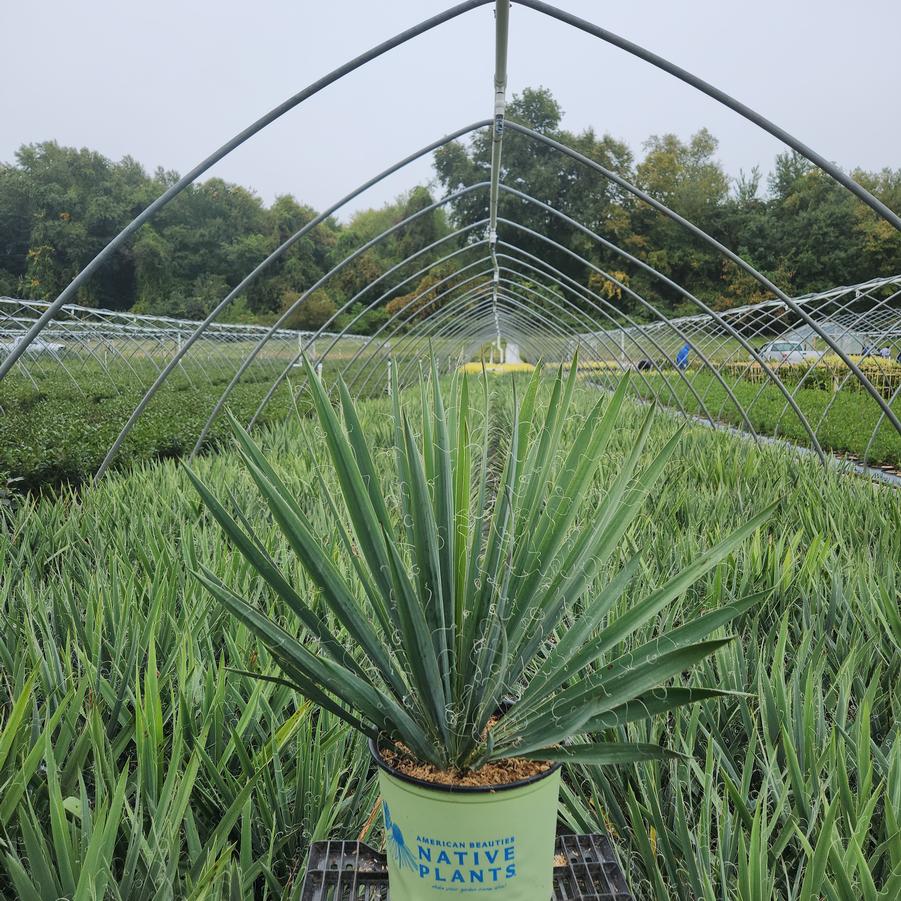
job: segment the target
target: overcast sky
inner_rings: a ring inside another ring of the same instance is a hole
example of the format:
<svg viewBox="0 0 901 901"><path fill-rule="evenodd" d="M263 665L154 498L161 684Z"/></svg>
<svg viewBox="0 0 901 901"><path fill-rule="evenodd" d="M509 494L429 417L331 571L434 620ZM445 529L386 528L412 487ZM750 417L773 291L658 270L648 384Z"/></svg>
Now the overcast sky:
<svg viewBox="0 0 901 901"><path fill-rule="evenodd" d="M0 0L3 53L0 93L0 160L11 161L19 144L47 140L95 149L116 160L129 153L150 169L160 166L184 172L267 110L359 52L450 5L450 0L241 0L41 0ZM556 4L660 53L750 105L843 167L901 168L901 2L897 0L753 0L629 0L617 3L559 0ZM446 133L492 113L493 11L489 5L466 15L373 62L295 109L219 164L211 173L253 188L267 203L283 192L321 209L393 162ZM565 111L564 125L576 131L590 125L627 141L636 151L649 134L672 132L684 137L705 125L720 139L720 158L731 175L760 163L765 171L782 147L767 135L689 87L614 48L515 4L511 13L510 89L542 85L552 90ZM424 160L360 197L350 209L381 204L433 173Z"/></svg>

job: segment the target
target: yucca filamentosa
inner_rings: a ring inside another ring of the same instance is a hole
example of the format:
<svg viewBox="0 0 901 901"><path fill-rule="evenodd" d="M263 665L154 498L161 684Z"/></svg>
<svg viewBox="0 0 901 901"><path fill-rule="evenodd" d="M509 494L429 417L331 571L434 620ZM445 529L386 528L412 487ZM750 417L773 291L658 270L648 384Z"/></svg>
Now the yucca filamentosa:
<svg viewBox="0 0 901 901"><path fill-rule="evenodd" d="M754 532L773 511L770 506L618 616L612 616L638 567L641 553L634 554L602 585L597 576L622 555L623 539L680 443L678 431L652 459L643 459L654 412L649 411L632 447L594 509L582 503L595 479L626 395L626 378L612 397L601 396L569 442L561 442L576 388L578 367L560 368L548 387L539 366L514 404L501 440L484 424L490 415L485 380L479 405L471 397L472 382L464 375L450 381L450 404L434 367L415 399L417 429L395 384L393 392L393 485L381 475L352 398L339 380L337 406L309 365L306 376L342 498L328 496L348 565L340 569L323 537L313 533L301 506L247 433L235 425L237 444L244 463L286 541L317 588L322 602L301 595L239 512L232 513L194 474L190 476L208 508L238 549L303 627L303 638L295 638L205 568L197 574L212 594L266 643L284 678L302 694L371 738L400 745L417 760L444 769L467 772L509 757L613 764L674 756L662 745L595 741L590 737L624 723L725 694L715 687L684 687L679 676L730 639L707 637L759 600L754 596L711 612L623 653L624 642Z"/></svg>

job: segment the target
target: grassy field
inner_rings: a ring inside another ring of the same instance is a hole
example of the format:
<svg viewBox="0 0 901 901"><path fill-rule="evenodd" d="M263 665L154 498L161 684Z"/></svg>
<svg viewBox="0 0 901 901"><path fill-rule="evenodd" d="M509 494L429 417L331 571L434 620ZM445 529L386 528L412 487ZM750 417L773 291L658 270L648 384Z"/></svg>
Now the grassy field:
<svg viewBox="0 0 901 901"><path fill-rule="evenodd" d="M150 383L136 381L130 373L123 373L119 382L89 376L76 383L62 373L58 372L41 380L37 387L21 379L7 379L0 383L0 403L4 425L0 439L0 479L14 479L16 488L25 490L79 483L92 477ZM124 442L115 464L120 468L141 461L175 457L190 452L216 400L229 380L224 376L203 381L177 374L159 391ZM250 378L237 385L228 406L238 416L248 420L267 390L272 377ZM291 391L282 386L264 412L263 423L285 418L293 409ZM225 431L222 420L215 424L208 437L208 448L220 441Z"/></svg>
<svg viewBox="0 0 901 901"><path fill-rule="evenodd" d="M289 688L246 675L270 670L266 651L207 597L189 573L201 561L266 609L273 602L205 515L176 462L138 463L88 491L25 500L0 514L0 898L297 898L307 846L313 838L365 834L376 792L364 748L342 726L310 709ZM660 489L611 566L641 548L644 563L624 607L771 501L781 497L780 511L766 530L684 596L667 615L678 620L763 589L767 599L736 623L736 640L718 653L696 680L746 693L658 718L649 729L625 725L604 737L663 742L687 755L677 763L569 769L561 811L562 825L577 831L609 831L634 891L639 898L897 898L901 892L901 625L897 560L901 559L901 495L865 480L839 476L775 447L759 447L692 426ZM318 489L321 443L310 420L291 419L260 432L262 444L319 533L329 537L342 562L332 518ZM265 542L277 533L230 451L199 459L200 475L245 508ZM631 409L582 513L587 516L614 473L645 410ZM385 400L364 404L365 426L377 440L376 463L383 466L391 428ZM509 379L493 380L492 427L503 428L509 410ZM311 588L284 546L271 551L304 593ZM571 436L599 395L585 388L568 429ZM668 417L658 417L649 453L675 428ZM629 638L637 646L664 622Z"/></svg>
<svg viewBox="0 0 901 901"><path fill-rule="evenodd" d="M826 388L802 386L794 396L798 406L816 433L822 448L840 454L851 454L872 464L901 467L901 437L868 394L848 386L837 394ZM747 414L755 431L762 435L774 435L805 446L811 446L810 438L801 421L791 409L785 410L786 398L771 382L763 385L726 377L726 381ZM688 385L673 372L661 373L649 372L633 380L634 389L645 399L658 399L661 403L678 408L676 398L689 413L701 415L703 410ZM715 420L743 427L744 422L738 409L719 382L709 373L692 369L685 376ZM892 409L901 418L901 395L893 403ZM869 439L878 425L878 430L871 444ZM788 385L790 393L796 387Z"/></svg>
<svg viewBox="0 0 901 901"><path fill-rule="evenodd" d="M28 362L28 375L16 368L0 384L0 488L10 479L16 491L54 488L66 483L76 485L92 477L135 408L167 360L165 355L154 361L138 357L103 365L96 359L66 359L66 370L51 358ZM113 464L117 468L127 468L137 462L179 457L192 451L204 424L250 347L225 346L196 360L186 356L184 364L174 370L128 435ZM280 344L280 352L262 356L248 368L228 398L226 408L242 421L248 422L271 385L297 353L297 346ZM341 372L365 386L367 394L384 393L387 382L387 360L374 361L365 353L354 359L360 344L347 341L330 352L322 367L326 380ZM296 412L295 399L304 380L298 367L282 382L258 419L260 426L280 421ZM416 373L414 362L422 358L424 345L413 343L404 347L395 362L411 377ZM207 450L218 445L227 431L223 416L212 425L204 443ZM323 338L316 345L323 354L331 343ZM450 353L437 341L435 353Z"/></svg>
<svg viewBox="0 0 901 901"><path fill-rule="evenodd" d="M67 372L50 358L27 362L31 379L18 369L0 383L0 485L11 479L16 490L32 490L82 482L92 477L133 410L167 358L137 355L103 364L97 358L67 359ZM127 438L113 465L123 469L140 461L178 457L191 451L213 407L251 346L223 346L196 358L186 357L184 364L174 371ZM867 395L848 384L837 394L811 378L797 393L797 403L816 431L823 449L862 458L873 464L901 467L901 438ZM675 370L643 372L632 381L638 395L699 415L703 412L696 393L715 419L744 428L744 420L720 383L706 371L692 368L685 373L695 394ZM810 446L809 435L778 389L769 384L762 386L727 373L724 377L747 412L755 431ZM298 352L296 346L280 343L248 368L226 403L238 418L248 422L273 381ZM353 360L361 345L348 341L333 348L323 365L326 379L343 370L349 382L369 396L383 393L387 383L387 350L366 351ZM403 335L392 342L391 353L400 374L408 380L415 377L420 359L431 349L442 362L455 367L459 345L438 337L431 342ZM263 425L278 422L294 413L296 389L304 380L295 369L270 400L259 421ZM623 372L617 362L583 359L583 367L607 387L613 387ZM204 444L207 450L219 444L227 431L221 417L212 427ZM901 395L894 401L894 408L901 417ZM785 371L785 379L797 381L797 373ZM316 346L325 353L330 342L323 340Z"/></svg>

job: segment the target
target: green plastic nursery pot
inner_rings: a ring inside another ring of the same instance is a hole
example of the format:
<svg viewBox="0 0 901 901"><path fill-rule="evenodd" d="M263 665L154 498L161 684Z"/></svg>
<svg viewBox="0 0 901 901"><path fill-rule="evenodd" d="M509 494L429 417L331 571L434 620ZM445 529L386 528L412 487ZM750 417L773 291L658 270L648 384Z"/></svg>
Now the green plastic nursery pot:
<svg viewBox="0 0 901 901"><path fill-rule="evenodd" d="M510 901L548 901L551 897L556 822L560 782L560 764L530 779L492 787L451 786L425 782L400 773L383 760L374 741L370 741L370 751L377 764L387 842L390 901L424 901L446 897L450 894L495 897Z"/></svg>

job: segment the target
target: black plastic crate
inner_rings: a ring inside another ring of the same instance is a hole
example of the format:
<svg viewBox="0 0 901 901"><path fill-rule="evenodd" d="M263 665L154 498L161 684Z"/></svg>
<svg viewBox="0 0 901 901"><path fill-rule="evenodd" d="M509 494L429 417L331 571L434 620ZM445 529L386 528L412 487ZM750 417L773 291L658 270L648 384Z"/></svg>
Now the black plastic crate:
<svg viewBox="0 0 901 901"><path fill-rule="evenodd" d="M389 901L386 856L361 843L350 841L321 841L312 845L300 901ZM554 868L553 884L554 894L552 901L631 901L632 897L608 839L598 835L565 835L558 837L556 848L558 863Z"/></svg>

